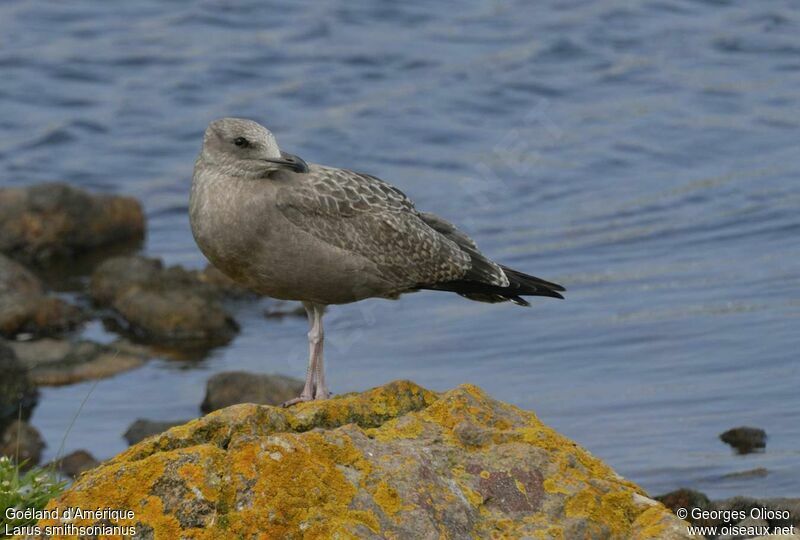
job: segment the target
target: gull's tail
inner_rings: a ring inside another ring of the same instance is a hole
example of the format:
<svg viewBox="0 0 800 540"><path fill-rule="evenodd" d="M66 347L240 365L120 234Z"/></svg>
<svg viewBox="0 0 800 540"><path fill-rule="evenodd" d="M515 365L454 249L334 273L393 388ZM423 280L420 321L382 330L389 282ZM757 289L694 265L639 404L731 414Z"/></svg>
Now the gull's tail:
<svg viewBox="0 0 800 540"><path fill-rule="evenodd" d="M558 293L567 290L561 285L499 265L509 280L509 285L505 287L498 286L475 280L456 280L420 287L424 289L448 291L453 292L472 300L493 303L510 301L518 305L527 306L531 305L521 296L539 296L563 299L563 295Z"/></svg>

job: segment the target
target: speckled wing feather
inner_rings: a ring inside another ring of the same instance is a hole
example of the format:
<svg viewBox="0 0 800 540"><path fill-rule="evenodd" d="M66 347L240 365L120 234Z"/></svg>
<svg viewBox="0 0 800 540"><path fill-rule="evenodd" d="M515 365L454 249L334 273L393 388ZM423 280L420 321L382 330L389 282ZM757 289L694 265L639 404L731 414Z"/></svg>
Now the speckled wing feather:
<svg viewBox="0 0 800 540"><path fill-rule="evenodd" d="M419 216L426 224L458 245L461 251L470 256L470 268L461 279L474 281L500 287L508 287L509 279L501 267L480 253L476 244L472 239L448 221L434 214L420 211Z"/></svg>
<svg viewBox="0 0 800 540"><path fill-rule="evenodd" d="M423 285L462 279L471 271L472 256L462 248L469 244L439 232L426 221L402 192L375 177L346 170L313 165L309 173L295 177L295 182L288 182L278 193L277 206L284 216L301 229L330 244L370 260L380 270L382 278L396 285L398 291Z"/></svg>

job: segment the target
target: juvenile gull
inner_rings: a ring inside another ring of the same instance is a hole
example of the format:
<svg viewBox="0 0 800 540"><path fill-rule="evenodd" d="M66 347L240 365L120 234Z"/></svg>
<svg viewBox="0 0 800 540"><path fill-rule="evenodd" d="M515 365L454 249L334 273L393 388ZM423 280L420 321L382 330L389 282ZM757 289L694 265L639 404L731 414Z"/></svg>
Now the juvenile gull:
<svg viewBox="0 0 800 540"><path fill-rule="evenodd" d="M473 300L492 303L509 301L522 306L530 305L521 296L543 296L562 298L563 286L499 265L480 253L474 241L447 221L431 213L420 212L400 190L371 175L308 163L296 156L281 151L272 133L251 119L225 118L212 122L205 131L202 149L195 163L190 201L190 222L195 240L207 258L232 279L258 292L278 299L302 301L309 318L309 361L304 389L299 397L283 405L329 397L323 362L323 312L326 305L349 303L372 297L395 298L404 293L424 289L454 292Z"/></svg>

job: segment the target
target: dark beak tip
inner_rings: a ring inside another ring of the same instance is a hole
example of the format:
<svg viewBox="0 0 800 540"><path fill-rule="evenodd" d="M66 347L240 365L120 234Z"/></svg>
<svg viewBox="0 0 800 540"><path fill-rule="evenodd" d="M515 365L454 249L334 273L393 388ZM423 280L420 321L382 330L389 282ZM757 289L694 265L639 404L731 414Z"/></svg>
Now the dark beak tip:
<svg viewBox="0 0 800 540"><path fill-rule="evenodd" d="M281 151L281 158L277 159L266 159L266 161L285 166L298 173L307 173L309 170L307 163L302 159L295 155Z"/></svg>

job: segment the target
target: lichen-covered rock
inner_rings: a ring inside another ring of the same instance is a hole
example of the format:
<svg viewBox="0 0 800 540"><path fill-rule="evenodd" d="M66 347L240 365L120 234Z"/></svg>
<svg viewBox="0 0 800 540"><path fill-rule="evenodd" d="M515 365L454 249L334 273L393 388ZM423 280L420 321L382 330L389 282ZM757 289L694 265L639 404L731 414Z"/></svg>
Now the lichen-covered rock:
<svg viewBox="0 0 800 540"><path fill-rule="evenodd" d="M16 354L18 360L28 371L29 378L38 386L57 386L104 378L139 367L147 361L150 355L145 347L135 345L124 339L119 339L107 345L85 340L75 340L42 339L35 341L13 342L9 344Z"/></svg>
<svg viewBox="0 0 800 540"><path fill-rule="evenodd" d="M687 538L684 522L576 444L541 423L534 414L491 399L475 386L466 385L438 395L408 382L396 382L367 392L302 404L290 409L248 404L226 408L142 442L86 474L48 507L111 508L132 509L136 517L130 523L149 538L320 538L434 538ZM77 519L75 525L91 524Z"/></svg>
<svg viewBox="0 0 800 540"><path fill-rule="evenodd" d="M48 183L25 188L0 188L0 250L16 259L41 266L46 266L54 260L80 254L96 248L119 242L142 240L144 233L144 215L140 204L134 198L100 194L92 194L64 183Z"/></svg>
<svg viewBox="0 0 800 540"><path fill-rule="evenodd" d="M10 423L16 419L28 420L38 400L38 390L29 377L27 370L19 360L11 347L4 341L0 339L0 433Z"/></svg>
<svg viewBox="0 0 800 540"><path fill-rule="evenodd" d="M23 333L35 336L51 335L70 330L77 326L84 318L80 309L57 298L46 295L40 280L20 264L1 254L0 255L0 336L13 337Z"/></svg>
<svg viewBox="0 0 800 540"><path fill-rule="evenodd" d="M96 304L112 308L121 318L119 329L142 341L178 346L197 347L222 345L231 340L238 330L237 324L219 302L225 295L226 288L218 283L200 279L197 272L188 271L178 266L165 268L160 260L136 256L112 258L101 264L92 275L89 293Z"/></svg>
<svg viewBox="0 0 800 540"><path fill-rule="evenodd" d="M202 412L206 413L236 404L243 403L250 403L270 405L278 405L299 395L302 391L305 382L288 376L251 373L240 371L232 371L215 374L207 381L206 392L201 408Z"/></svg>

